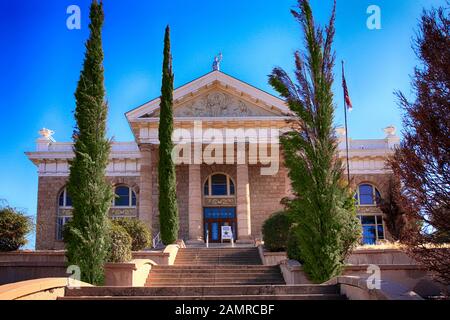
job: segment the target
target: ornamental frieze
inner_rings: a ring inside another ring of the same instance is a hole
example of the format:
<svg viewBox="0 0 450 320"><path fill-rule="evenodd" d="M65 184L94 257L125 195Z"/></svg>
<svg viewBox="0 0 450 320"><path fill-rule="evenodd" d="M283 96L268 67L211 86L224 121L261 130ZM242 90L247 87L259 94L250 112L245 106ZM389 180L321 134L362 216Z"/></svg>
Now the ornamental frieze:
<svg viewBox="0 0 450 320"><path fill-rule="evenodd" d="M110 216L112 217L119 216L134 217L137 215L136 210L135 208L111 208L110 211Z"/></svg>
<svg viewBox="0 0 450 320"><path fill-rule="evenodd" d="M274 114L264 110L259 107L250 104L229 94L222 92L212 92L174 109L174 117L237 117L260 116L273 116ZM155 117L159 116L159 109L146 117Z"/></svg>
<svg viewBox="0 0 450 320"><path fill-rule="evenodd" d="M209 198L204 198L204 206L214 207L217 206L236 206L236 200L234 197L230 197L222 198L224 197L218 198L213 198L207 197Z"/></svg>
<svg viewBox="0 0 450 320"><path fill-rule="evenodd" d="M118 216L132 217L136 217L137 213L136 208L111 208L109 212L109 213L111 217ZM58 209L58 216L72 216L73 209L67 208L69 209Z"/></svg>

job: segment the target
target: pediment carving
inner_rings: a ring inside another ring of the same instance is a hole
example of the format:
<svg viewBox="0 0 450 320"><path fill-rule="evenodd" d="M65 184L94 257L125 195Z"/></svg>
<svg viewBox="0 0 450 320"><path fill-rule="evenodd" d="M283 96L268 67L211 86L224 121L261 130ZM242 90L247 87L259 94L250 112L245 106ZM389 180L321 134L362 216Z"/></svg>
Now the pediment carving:
<svg viewBox="0 0 450 320"><path fill-rule="evenodd" d="M208 93L182 105L175 107L174 114L175 117L238 117L261 116L273 116L277 114L265 110L260 107L251 104L230 94L218 91ZM159 117L159 110L154 111L151 115L148 114L143 117Z"/></svg>

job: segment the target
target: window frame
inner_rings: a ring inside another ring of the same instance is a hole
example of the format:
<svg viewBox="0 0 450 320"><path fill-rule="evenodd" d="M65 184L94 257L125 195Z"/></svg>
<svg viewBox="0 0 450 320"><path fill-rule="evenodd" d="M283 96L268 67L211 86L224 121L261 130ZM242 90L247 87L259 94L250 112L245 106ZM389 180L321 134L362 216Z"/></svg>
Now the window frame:
<svg viewBox="0 0 450 320"><path fill-rule="evenodd" d="M62 216L57 216L56 219L56 240L59 241L64 241L63 230L64 232L64 226L73 218L72 216L64 215ZM63 221L60 229L60 224L59 222L60 218Z"/></svg>
<svg viewBox="0 0 450 320"><path fill-rule="evenodd" d="M383 214L377 213L366 213L362 214L358 213L357 216L360 221L362 229L363 236L360 242L364 245L371 245L369 244L364 243L364 226L374 226L375 228L375 243L376 245L379 241L386 240L386 231L385 222L383 216ZM375 217L375 224L371 224L371 223L367 224L363 224L362 221L362 217ZM379 237L378 226L382 226L383 230L383 237L381 240ZM381 219L381 223L379 223L379 219Z"/></svg>
<svg viewBox="0 0 450 320"><path fill-rule="evenodd" d="M236 195L236 185L233 179L227 174L222 172L218 172L212 174L208 176L203 184L202 189L203 196L207 198L226 198L235 197ZM212 195L212 176L222 175L226 177L226 183L227 195ZM208 185L208 194L205 194L205 186ZM234 192L232 195L231 192L231 182L233 185Z"/></svg>
<svg viewBox="0 0 450 320"><path fill-rule="evenodd" d="M112 201L112 208L127 209L132 209L137 208L138 201L136 192L135 192L133 188L127 185L123 184L117 184L119 185L115 185L113 190L114 192L114 198ZM116 189L120 187L123 187L128 188L128 205L116 205L116 200L117 198ZM135 200L136 204L134 206L133 203L133 193Z"/></svg>
<svg viewBox="0 0 450 320"><path fill-rule="evenodd" d="M67 203L67 198L68 194L67 189L65 186L60 193L58 195L58 208L61 209L73 209L73 205L68 206ZM60 200L62 194L63 198L63 205L60 205ZM72 202L72 199L71 200Z"/></svg>
<svg viewBox="0 0 450 320"><path fill-rule="evenodd" d="M357 203L356 202L357 206L364 207L374 207L379 205L379 199L381 199L381 194L377 187L374 184L366 182L365 182L358 184L358 185L356 189L355 195ZM373 203L371 204L361 204L360 187L365 185L370 186L372 189L372 195Z"/></svg>

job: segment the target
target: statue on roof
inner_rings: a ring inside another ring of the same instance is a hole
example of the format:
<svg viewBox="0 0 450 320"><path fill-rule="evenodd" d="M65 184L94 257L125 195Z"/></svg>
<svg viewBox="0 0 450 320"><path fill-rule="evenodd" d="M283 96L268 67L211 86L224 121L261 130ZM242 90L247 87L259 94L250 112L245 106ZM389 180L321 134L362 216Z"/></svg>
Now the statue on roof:
<svg viewBox="0 0 450 320"><path fill-rule="evenodd" d="M222 53L220 53L216 56L215 56L213 64L213 71L220 71L220 64L222 61L223 57Z"/></svg>

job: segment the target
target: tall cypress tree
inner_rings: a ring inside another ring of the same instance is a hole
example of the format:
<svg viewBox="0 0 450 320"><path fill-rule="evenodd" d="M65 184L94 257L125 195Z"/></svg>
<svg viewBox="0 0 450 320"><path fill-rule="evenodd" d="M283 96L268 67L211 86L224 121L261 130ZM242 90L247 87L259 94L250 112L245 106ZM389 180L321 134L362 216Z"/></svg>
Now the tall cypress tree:
<svg viewBox="0 0 450 320"><path fill-rule="evenodd" d="M90 12L90 36L86 44L86 51L83 67L75 94L76 102L75 116L76 124L73 137L75 158L70 162L70 174L67 188L73 203L73 218L66 230L65 234L68 262L72 265L78 265L81 270L81 279L92 284L103 284L103 266L106 259L108 247L108 214L113 198L112 186L107 181L105 175L110 149L110 143L106 137L107 105L105 101L103 55L101 31L104 19L103 4L94 0L91 5Z"/></svg>
<svg viewBox="0 0 450 320"><path fill-rule="evenodd" d="M166 245L174 243L178 239L179 222L176 192L176 172L174 163L172 157L172 151L174 147L172 140L173 126L173 85L174 77L172 69L172 58L170 44L170 28L168 25L165 30L164 49L164 55L162 75L162 81L160 111L159 134L159 142L160 140L158 169L159 179L159 214L161 237L162 241Z"/></svg>
<svg viewBox="0 0 450 320"><path fill-rule="evenodd" d="M312 11L308 0L298 0L298 10L292 10L292 14L301 25L305 41L305 51L295 53L296 81L295 83L282 68L275 68L269 78L270 84L285 98L288 105L297 117L292 124L293 130L282 138L285 161L296 197L288 205L294 221L298 226L295 230L299 245L300 256L305 271L313 282L321 283L340 273L346 256L357 241L361 232L351 194L343 177L343 166L338 156L333 124L334 110L332 86L334 77L333 72L335 57L332 48L334 35L335 3L332 16L324 34L322 28L315 26Z"/></svg>

